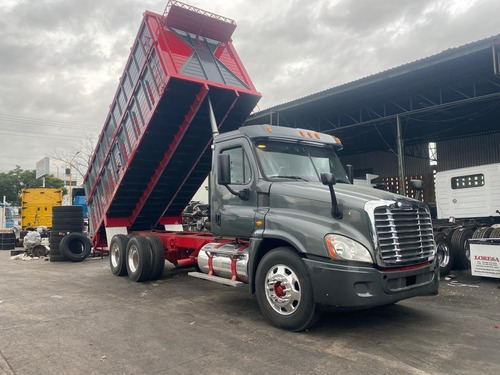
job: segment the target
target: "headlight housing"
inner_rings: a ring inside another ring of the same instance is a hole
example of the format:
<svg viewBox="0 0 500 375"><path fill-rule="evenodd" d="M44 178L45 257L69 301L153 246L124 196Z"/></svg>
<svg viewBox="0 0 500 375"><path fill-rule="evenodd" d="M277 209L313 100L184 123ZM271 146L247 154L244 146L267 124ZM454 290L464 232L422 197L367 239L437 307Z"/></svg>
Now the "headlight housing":
<svg viewBox="0 0 500 375"><path fill-rule="evenodd" d="M330 234L325 237L325 242L330 256L334 259L341 259L346 260L363 262L374 263L370 253L367 248L358 242L344 236L336 234Z"/></svg>

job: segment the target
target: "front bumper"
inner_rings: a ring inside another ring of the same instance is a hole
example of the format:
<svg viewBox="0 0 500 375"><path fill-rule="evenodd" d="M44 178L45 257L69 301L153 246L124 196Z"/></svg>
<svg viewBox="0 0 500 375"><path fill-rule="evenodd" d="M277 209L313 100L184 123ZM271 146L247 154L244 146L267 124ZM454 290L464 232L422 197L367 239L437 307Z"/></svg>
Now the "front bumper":
<svg viewBox="0 0 500 375"><path fill-rule="evenodd" d="M382 271L374 268L331 263L308 259L303 259L308 269L313 289L315 302L339 310L352 310L368 308L392 303L415 296L434 295L438 294L439 278L439 267L435 260L431 263L420 267L411 269Z"/></svg>

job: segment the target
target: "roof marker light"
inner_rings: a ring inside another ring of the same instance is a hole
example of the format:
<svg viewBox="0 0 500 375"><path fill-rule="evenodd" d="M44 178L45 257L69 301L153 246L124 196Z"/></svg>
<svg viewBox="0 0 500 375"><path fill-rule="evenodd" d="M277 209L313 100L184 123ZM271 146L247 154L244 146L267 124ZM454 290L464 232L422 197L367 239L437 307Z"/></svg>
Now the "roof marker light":
<svg viewBox="0 0 500 375"><path fill-rule="evenodd" d="M318 133L314 133L315 137L318 139L320 139L320 135Z"/></svg>
<svg viewBox="0 0 500 375"><path fill-rule="evenodd" d="M307 133L310 138L313 138L313 136L311 132L309 130Z"/></svg>
<svg viewBox="0 0 500 375"><path fill-rule="evenodd" d="M299 132L301 135L301 136L305 137L305 133L304 130L300 130Z"/></svg>
<svg viewBox="0 0 500 375"><path fill-rule="evenodd" d="M271 126L268 125L267 127L267 131L270 133L272 133L272 129Z"/></svg>

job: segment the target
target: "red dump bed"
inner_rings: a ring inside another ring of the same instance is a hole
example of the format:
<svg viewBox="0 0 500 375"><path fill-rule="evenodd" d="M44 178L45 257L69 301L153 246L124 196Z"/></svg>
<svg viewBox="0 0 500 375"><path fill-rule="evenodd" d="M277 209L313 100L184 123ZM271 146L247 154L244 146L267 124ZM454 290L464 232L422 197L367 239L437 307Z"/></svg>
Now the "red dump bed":
<svg viewBox="0 0 500 375"><path fill-rule="evenodd" d="M105 227L124 227L136 231L149 230L163 224L179 222L181 213L210 171L211 163L211 131L207 98L210 97L220 131L234 130L240 126L253 109L260 98L237 54L231 42L231 36L236 26L232 20L174 1L170 1L163 16L146 11L106 120L84 181L89 210L89 223L94 246L106 246Z"/></svg>

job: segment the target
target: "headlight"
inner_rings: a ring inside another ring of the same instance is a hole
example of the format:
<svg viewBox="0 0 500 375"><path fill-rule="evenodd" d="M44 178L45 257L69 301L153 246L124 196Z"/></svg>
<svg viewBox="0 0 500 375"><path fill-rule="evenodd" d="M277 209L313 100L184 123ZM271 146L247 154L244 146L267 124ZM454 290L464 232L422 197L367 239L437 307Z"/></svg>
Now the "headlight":
<svg viewBox="0 0 500 375"><path fill-rule="evenodd" d="M373 263L373 260L367 248L366 248L358 242L346 237L340 235L334 234L330 234L325 237L325 242L330 256L335 259L340 259L356 261Z"/></svg>

